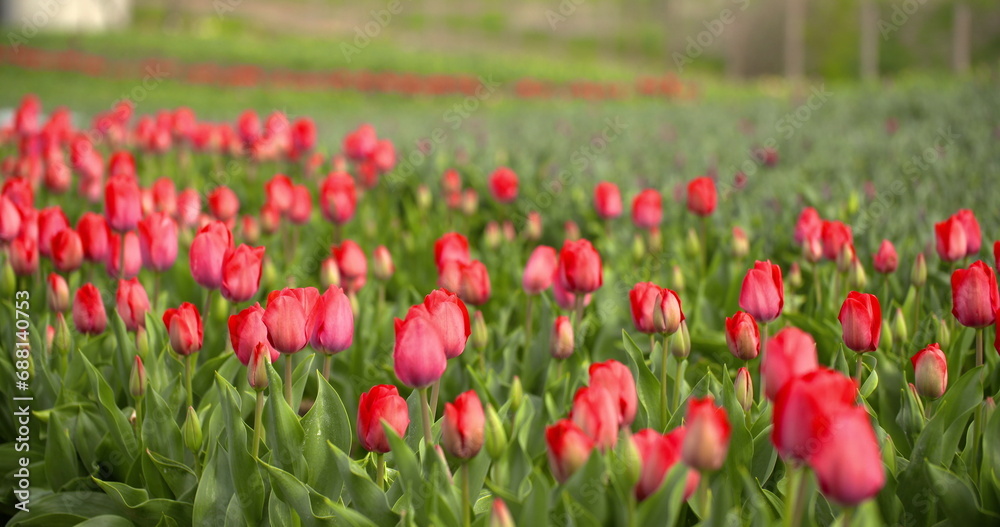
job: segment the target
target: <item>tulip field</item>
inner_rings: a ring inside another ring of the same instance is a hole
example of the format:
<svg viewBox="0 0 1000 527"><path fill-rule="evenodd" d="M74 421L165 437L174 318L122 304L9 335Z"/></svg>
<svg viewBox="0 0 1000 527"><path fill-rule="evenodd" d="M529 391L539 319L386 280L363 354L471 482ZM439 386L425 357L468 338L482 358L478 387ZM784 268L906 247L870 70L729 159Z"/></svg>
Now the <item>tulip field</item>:
<svg viewBox="0 0 1000 527"><path fill-rule="evenodd" d="M200 106L167 88L146 102L72 108L49 94L18 93L0 119L0 515L12 526L381 526L1000 525L1000 333L1000 211L995 183L1000 170L1000 105L993 79L963 84L910 80L884 89L826 86L693 101L511 101L484 82L458 103L402 102L304 113L239 99Z"/></svg>

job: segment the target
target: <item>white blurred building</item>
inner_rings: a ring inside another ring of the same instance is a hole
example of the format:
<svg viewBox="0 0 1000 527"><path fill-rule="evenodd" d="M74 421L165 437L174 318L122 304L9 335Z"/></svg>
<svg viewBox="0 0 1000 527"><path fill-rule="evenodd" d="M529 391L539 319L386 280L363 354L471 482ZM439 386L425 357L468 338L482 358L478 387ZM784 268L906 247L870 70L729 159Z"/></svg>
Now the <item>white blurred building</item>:
<svg viewBox="0 0 1000 527"><path fill-rule="evenodd" d="M101 31L126 26L131 19L133 0L1 0L0 5L0 21L5 26L12 28L29 37L33 33L49 31L78 31L82 32Z"/></svg>

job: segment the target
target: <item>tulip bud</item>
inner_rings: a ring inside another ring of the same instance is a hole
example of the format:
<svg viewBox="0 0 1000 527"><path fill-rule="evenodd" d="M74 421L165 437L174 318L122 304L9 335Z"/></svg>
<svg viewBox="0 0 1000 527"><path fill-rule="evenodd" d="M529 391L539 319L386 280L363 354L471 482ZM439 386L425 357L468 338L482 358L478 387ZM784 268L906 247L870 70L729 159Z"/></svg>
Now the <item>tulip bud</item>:
<svg viewBox="0 0 1000 527"><path fill-rule="evenodd" d="M373 259L373 269L376 279L382 281L386 281L390 279L394 273L395 269L391 254L383 244L375 248Z"/></svg>
<svg viewBox="0 0 1000 527"><path fill-rule="evenodd" d="M129 385L129 389L132 397L137 399L141 397L145 394L147 378L145 368L142 360L137 354L134 359L133 366L130 376Z"/></svg>
<svg viewBox="0 0 1000 527"><path fill-rule="evenodd" d="M49 324L46 328L46 347L47 353L51 354L54 350L53 349L53 343L55 335L55 328Z"/></svg>
<svg viewBox="0 0 1000 527"><path fill-rule="evenodd" d="M909 383L899 412L896 418L897 423L905 433L912 437L918 435L923 429L925 422L923 406L919 399L919 395L916 388L913 383Z"/></svg>
<svg viewBox="0 0 1000 527"><path fill-rule="evenodd" d="M484 234L484 240L487 247L491 249L496 249L500 244L502 240L502 237L499 224L495 221L491 221L487 223Z"/></svg>
<svg viewBox="0 0 1000 527"><path fill-rule="evenodd" d="M57 312L56 317L55 334L53 339L52 350L61 355L65 355L69 353L73 346L73 339L66 320L62 312Z"/></svg>
<svg viewBox="0 0 1000 527"><path fill-rule="evenodd" d="M913 356L911 360L914 370L914 385L918 394L931 399L941 398L947 387L948 380L947 361L937 342L928 346Z"/></svg>
<svg viewBox="0 0 1000 527"><path fill-rule="evenodd" d="M511 412L517 412L521 405L523 400L523 387L518 375L514 376L509 395Z"/></svg>
<svg viewBox="0 0 1000 527"><path fill-rule="evenodd" d="M803 285L803 279L800 267L797 261L791 264L790 270L788 276L788 282L792 289L797 289Z"/></svg>
<svg viewBox="0 0 1000 527"><path fill-rule="evenodd" d="M633 258L639 260L643 258L646 254L646 249L644 239L642 235L638 233L636 233L633 238L632 250Z"/></svg>
<svg viewBox="0 0 1000 527"><path fill-rule="evenodd" d="M0 267L0 293L2 293L5 299L13 295L16 288L16 275L9 258L5 258L2 267Z"/></svg>
<svg viewBox="0 0 1000 527"><path fill-rule="evenodd" d="M445 450L453 456L463 459L470 459L478 454L484 443L484 412L480 399L475 391L471 390L459 395L454 402L445 404L444 415L441 425L442 437L441 443Z"/></svg>
<svg viewBox="0 0 1000 527"><path fill-rule="evenodd" d="M993 397L988 397L983 401L984 411L984 420L988 421L996 409L997 405Z"/></svg>
<svg viewBox="0 0 1000 527"><path fill-rule="evenodd" d="M663 248L663 241L660 228L656 226L649 229L648 233L649 243L649 248L650 252L657 253L661 252Z"/></svg>
<svg viewBox="0 0 1000 527"><path fill-rule="evenodd" d="M894 337L892 333L890 324L888 319L883 319L882 324L881 334L880 341L880 345L886 350L893 350Z"/></svg>
<svg viewBox="0 0 1000 527"><path fill-rule="evenodd" d="M823 249L821 240L819 238L805 239L802 245L802 254L806 261L813 263L819 262L823 255Z"/></svg>
<svg viewBox="0 0 1000 527"><path fill-rule="evenodd" d="M694 255L700 254L702 249L701 241L699 236L697 232L693 228L688 230L686 241L686 249L689 254Z"/></svg>
<svg viewBox="0 0 1000 527"><path fill-rule="evenodd" d="M492 405L487 404L486 409L486 449L491 458L495 460L499 459L503 454L506 449L508 442L507 434L502 421L500 417Z"/></svg>
<svg viewBox="0 0 1000 527"><path fill-rule="evenodd" d="M671 283L675 291L680 292L685 289L685 283L684 274L682 268L678 265L673 265L672 272Z"/></svg>
<svg viewBox="0 0 1000 527"><path fill-rule="evenodd" d="M203 437L201 422L195 408L188 406L187 415L182 427L182 435L185 446L192 452L196 454L200 451Z"/></svg>
<svg viewBox="0 0 1000 527"><path fill-rule="evenodd" d="M499 498L494 498L493 505L488 527L515 527L515 524L509 511L503 500Z"/></svg>
<svg viewBox="0 0 1000 527"><path fill-rule="evenodd" d="M482 311L476 311L473 317L471 338L473 347L478 350L481 351L485 349L488 343L489 334L488 333L488 328L484 320Z"/></svg>
<svg viewBox="0 0 1000 527"><path fill-rule="evenodd" d="M136 330L135 343L139 356L148 356L150 347L148 333L144 327L140 327Z"/></svg>
<svg viewBox="0 0 1000 527"><path fill-rule="evenodd" d="M574 339L573 328L567 316L559 316L555 321L551 339L550 352L553 357L557 359L565 359L572 355L574 348Z"/></svg>
<svg viewBox="0 0 1000 527"><path fill-rule="evenodd" d="M848 279L849 288L859 290L864 289L867 284L867 278L863 266L859 260L855 259L851 266Z"/></svg>
<svg viewBox="0 0 1000 527"><path fill-rule="evenodd" d="M911 271L911 282L915 287L920 288L926 283L927 277L927 265L923 253L918 253Z"/></svg>
<svg viewBox="0 0 1000 527"><path fill-rule="evenodd" d="M944 318L938 318L938 342L951 342L951 335L949 327Z"/></svg>
<svg viewBox="0 0 1000 527"><path fill-rule="evenodd" d="M532 211L527 216L527 221L525 227L524 235L527 240L536 241L541 238L543 231L541 215L537 211Z"/></svg>
<svg viewBox="0 0 1000 527"><path fill-rule="evenodd" d="M694 469L701 471L713 471L721 468L728 452L731 427L725 409L716 406L713 399L709 396L703 399L692 398L689 402L685 418L685 425L687 429L682 446L682 457L685 464Z"/></svg>
<svg viewBox="0 0 1000 527"><path fill-rule="evenodd" d="M748 255L750 246L748 238L745 232L739 227L733 227L732 232L732 248L733 256L738 259L742 259Z"/></svg>
<svg viewBox="0 0 1000 527"><path fill-rule="evenodd" d="M348 296L352 310L352 313L355 319L357 319L359 315L360 309L360 304L358 298L356 294L352 292Z"/></svg>
<svg viewBox="0 0 1000 527"><path fill-rule="evenodd" d="M261 342L257 344L252 353L248 365L248 371L247 376L250 386L259 392L264 390L268 386L269 382L267 371L268 366L271 360L270 351L266 343Z"/></svg>
<svg viewBox="0 0 1000 527"><path fill-rule="evenodd" d="M469 216L473 215L477 212L479 200L477 192L473 188L468 188L462 193L461 200L461 206L463 213Z"/></svg>
<svg viewBox="0 0 1000 527"><path fill-rule="evenodd" d="M836 264L839 273L846 273L850 271L855 260L855 251L853 245L849 243L844 243L837 255Z"/></svg>
<svg viewBox="0 0 1000 527"><path fill-rule="evenodd" d="M581 235L580 229L576 222L569 220L564 223L564 235L566 240L574 241L580 239Z"/></svg>
<svg viewBox="0 0 1000 527"><path fill-rule="evenodd" d="M55 312L63 312L68 310L70 306L70 297L68 285L64 277L55 273L50 273L46 281L47 285L47 297L49 309Z"/></svg>
<svg viewBox="0 0 1000 527"><path fill-rule="evenodd" d="M906 342L908 339L908 330L903 312L901 308L897 307L892 329L894 339L901 344Z"/></svg>
<svg viewBox="0 0 1000 527"><path fill-rule="evenodd" d="M429 188L425 185L421 184L416 188L416 202L419 209L424 210L428 209L432 203L433 197Z"/></svg>
<svg viewBox="0 0 1000 527"><path fill-rule="evenodd" d="M742 367L738 370L734 386L735 394L738 401L742 407L745 414L749 414L754 402L754 392L752 379L749 371L746 367Z"/></svg>
<svg viewBox="0 0 1000 527"><path fill-rule="evenodd" d="M617 449L617 454L625 472L624 477L624 482L626 486L630 488L635 486L638 482L641 476L643 462L641 454L631 433L626 431L621 441L618 442Z"/></svg>
<svg viewBox="0 0 1000 527"><path fill-rule="evenodd" d="M691 350L691 342L689 332L686 321L682 321L678 331L673 338L675 340L670 347L671 354L676 358L681 359L688 357Z"/></svg>
<svg viewBox="0 0 1000 527"><path fill-rule="evenodd" d="M760 338L759 329L753 317L748 313L739 311L732 317L727 317L725 321L725 330L727 346L732 354L739 359L746 361L754 359L758 356L760 348Z"/></svg>
<svg viewBox="0 0 1000 527"><path fill-rule="evenodd" d="M277 267L272 260L268 259L262 263L261 274L261 281L266 284L279 284L282 278ZM290 283L289 288L294 284L294 277L288 276L288 282Z"/></svg>

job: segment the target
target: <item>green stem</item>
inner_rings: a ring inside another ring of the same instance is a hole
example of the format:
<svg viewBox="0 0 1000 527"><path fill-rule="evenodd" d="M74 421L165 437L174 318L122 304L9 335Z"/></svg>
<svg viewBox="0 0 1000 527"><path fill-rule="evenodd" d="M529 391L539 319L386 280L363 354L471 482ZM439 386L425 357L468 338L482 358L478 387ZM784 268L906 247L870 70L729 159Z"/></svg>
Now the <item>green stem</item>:
<svg viewBox="0 0 1000 527"><path fill-rule="evenodd" d="M135 399L136 429L136 434L141 443L142 417L142 408L143 396L140 396Z"/></svg>
<svg viewBox="0 0 1000 527"><path fill-rule="evenodd" d="M525 312L525 353L529 353L532 340L532 325L533 319L532 315L533 313L534 295L528 295L527 298Z"/></svg>
<svg viewBox="0 0 1000 527"><path fill-rule="evenodd" d="M287 404L292 405L292 381L293 373L292 354L285 355L284 393Z"/></svg>
<svg viewBox="0 0 1000 527"><path fill-rule="evenodd" d="M209 325L211 322L210 318L211 306L211 302L212 296L214 289L207 289L204 306L201 314L205 325Z"/></svg>
<svg viewBox="0 0 1000 527"><path fill-rule="evenodd" d="M126 235L127 233L123 232L120 233L121 243L121 249L119 263L120 261L119 271L118 276L119 280L123 280L125 273L125 263L126 259L125 257Z"/></svg>
<svg viewBox="0 0 1000 527"><path fill-rule="evenodd" d="M463 525L466 527L470 527L472 519L472 506L470 492L470 471L468 461L462 463L461 469L463 482L462 485L463 511Z"/></svg>
<svg viewBox="0 0 1000 527"><path fill-rule="evenodd" d="M263 431L262 420L262 416L265 400L263 390L257 392L254 422L252 450L252 454L255 459L257 459L259 454L259 448L261 441Z"/></svg>
<svg viewBox="0 0 1000 527"><path fill-rule="evenodd" d="M884 274L884 291L883 298L879 300L881 305L889 307L890 305L889 299L890 295L890 281L889 274Z"/></svg>
<svg viewBox="0 0 1000 527"><path fill-rule="evenodd" d="M913 312L914 318L912 327L914 332L916 331L919 326L922 291L922 287L916 287L915 299Z"/></svg>
<svg viewBox="0 0 1000 527"><path fill-rule="evenodd" d="M152 306L152 310L155 312L158 306L158 301L161 283L161 272L154 272L154 283L153 296L151 302Z"/></svg>
<svg viewBox="0 0 1000 527"><path fill-rule="evenodd" d="M859 390L860 390L863 372L863 353L857 353L856 366L855 375L855 379L858 384Z"/></svg>
<svg viewBox="0 0 1000 527"><path fill-rule="evenodd" d="M384 490L385 484L385 464L384 455L381 453L375 453L376 461L376 482L380 490Z"/></svg>
<svg viewBox="0 0 1000 527"><path fill-rule="evenodd" d="M857 507L847 507L844 511L842 517L841 527L849 527L853 519L854 514Z"/></svg>
<svg viewBox="0 0 1000 527"><path fill-rule="evenodd" d="M673 393L674 405L675 410L679 410L682 403L681 396L681 388L682 388L684 372L686 368L686 358L677 360Z"/></svg>
<svg viewBox="0 0 1000 527"><path fill-rule="evenodd" d="M333 355L329 354L324 354L323 365L323 375L325 379L329 380L330 378L332 361Z"/></svg>
<svg viewBox="0 0 1000 527"><path fill-rule="evenodd" d="M580 326L583 316L585 294L577 293L576 292L574 300L574 311L572 323L574 332L579 335ZM575 344L579 347L582 343L582 339L577 339Z"/></svg>
<svg viewBox="0 0 1000 527"><path fill-rule="evenodd" d="M429 409L432 423L436 418L436 410L439 398L440 392L440 388L442 381L440 377L433 385L431 389L430 403L430 407Z"/></svg>
<svg viewBox="0 0 1000 527"><path fill-rule="evenodd" d="M667 387L667 367L669 352L669 336L664 336L661 355L662 361L660 371L660 411L661 427L664 428L667 426L668 415L667 406L668 402L667 397L668 388ZM651 344L654 342L651 334ZM675 378L675 388L677 383Z"/></svg>
<svg viewBox="0 0 1000 527"><path fill-rule="evenodd" d="M976 330L976 366L982 366L984 362L984 328L980 328Z"/></svg>
<svg viewBox="0 0 1000 527"><path fill-rule="evenodd" d="M798 476L797 487L794 496L794 501L790 523L791 527L799 527L802 522L802 518L809 500L807 494L809 482L808 469L804 467L797 470Z"/></svg>
<svg viewBox="0 0 1000 527"><path fill-rule="evenodd" d="M760 365L764 364L764 360L766 353L767 344L769 336L769 327L768 323L763 323L761 330L760 353ZM766 402L766 397L765 378L762 373L759 377L759 394L758 399L762 404Z"/></svg>
<svg viewBox="0 0 1000 527"><path fill-rule="evenodd" d="M431 420L428 400L427 387L419 389L421 404L421 414L423 429L425 443L428 448L433 448L433 439L431 427Z"/></svg>
<svg viewBox="0 0 1000 527"><path fill-rule="evenodd" d="M711 510L709 500L710 490L708 481L709 479L707 473L702 473L697 491L699 499L700 511L700 516L703 520L709 517Z"/></svg>
<svg viewBox="0 0 1000 527"><path fill-rule="evenodd" d="M187 407L193 407L193 395L192 380L194 372L194 365L195 355L192 353L185 358L185 372L186 394Z"/></svg>
<svg viewBox="0 0 1000 527"><path fill-rule="evenodd" d="M822 288L821 281L819 277L819 267L818 262L813 262L812 265L814 286L816 298L816 306L817 312L822 304Z"/></svg>
<svg viewBox="0 0 1000 527"><path fill-rule="evenodd" d="M655 349L655 333L651 333L649 337L650 345L650 360L652 360L652 354L654 353Z"/></svg>

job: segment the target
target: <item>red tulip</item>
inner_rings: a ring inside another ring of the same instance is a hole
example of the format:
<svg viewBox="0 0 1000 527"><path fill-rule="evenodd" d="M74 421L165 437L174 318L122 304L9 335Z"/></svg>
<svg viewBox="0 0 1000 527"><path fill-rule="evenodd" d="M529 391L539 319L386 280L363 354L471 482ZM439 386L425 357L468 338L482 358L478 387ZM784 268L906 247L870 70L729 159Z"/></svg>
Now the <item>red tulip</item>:
<svg viewBox="0 0 1000 527"><path fill-rule="evenodd" d="M488 271L483 263L477 259L467 263L459 264L460 278L458 292L463 301L476 306L481 305L488 301L491 293L491 286Z"/></svg>
<svg viewBox="0 0 1000 527"><path fill-rule="evenodd" d="M462 188L461 175L454 169L447 169L442 176L442 189L445 194L461 193Z"/></svg>
<svg viewBox="0 0 1000 527"><path fill-rule="evenodd" d="M65 278L55 273L50 273L46 279L48 305L50 310L59 313L66 311L69 307L69 289Z"/></svg>
<svg viewBox="0 0 1000 527"><path fill-rule="evenodd" d="M441 288L451 291L459 291L461 286L462 276L462 267L468 263L455 261L446 261L439 270L437 285Z"/></svg>
<svg viewBox="0 0 1000 527"><path fill-rule="evenodd" d="M22 210L29 209L34 207L34 188L32 183L28 178L20 176L14 176L5 180L2 187L2 195L7 197L11 202Z"/></svg>
<svg viewBox="0 0 1000 527"><path fill-rule="evenodd" d="M108 235L108 253L105 262L105 268L109 277L116 278L121 274L125 279L132 278L138 275L142 265L141 249L139 239L135 232L124 233L124 269L122 273L122 248L121 235L109 230Z"/></svg>
<svg viewBox="0 0 1000 527"><path fill-rule="evenodd" d="M209 208L213 217L216 219L227 223L238 215L240 207L240 201L236 194L229 188L225 186L219 186L208 195Z"/></svg>
<svg viewBox="0 0 1000 527"><path fill-rule="evenodd" d="M728 451L731 428L725 409L716 406L712 396L701 399L693 398L689 401L685 419L686 433L683 441L681 454L686 465L698 471L713 471L721 468L725 460Z"/></svg>
<svg viewBox="0 0 1000 527"><path fill-rule="evenodd" d="M204 334L202 319L197 307L190 303L184 302L177 308L171 308L164 311L163 321L169 335L171 346L176 353L183 356L187 356L200 350L203 344Z"/></svg>
<svg viewBox="0 0 1000 527"><path fill-rule="evenodd" d="M544 245L540 245L533 250L528 260L523 273L522 280L522 286L525 292L530 295L536 295L547 289L551 286L558 263L558 256L555 249Z"/></svg>
<svg viewBox="0 0 1000 527"><path fill-rule="evenodd" d="M413 388L424 388L436 382L446 370L447 359L442 338L436 326L427 316L408 316L406 320L395 319L395 327L394 368L397 378L406 385Z"/></svg>
<svg viewBox="0 0 1000 527"><path fill-rule="evenodd" d="M943 260L951 262L959 260L966 256L969 244L967 235L964 224L956 216L952 216L943 222L935 223L936 247L939 257Z"/></svg>
<svg viewBox="0 0 1000 527"><path fill-rule="evenodd" d="M632 208L632 216L633 222L638 228L649 229L659 226L662 220L662 199L660 193L653 189L647 189L640 192L633 201Z"/></svg>
<svg viewBox="0 0 1000 527"><path fill-rule="evenodd" d="M651 282L642 282L635 285L629 292L630 310L634 326L640 332L649 334L661 332L655 325L656 313L662 301L664 289Z"/></svg>
<svg viewBox="0 0 1000 527"><path fill-rule="evenodd" d="M326 219L338 225L344 224L354 216L357 202L355 183L352 177L344 172L333 171L320 184L320 206Z"/></svg>
<svg viewBox="0 0 1000 527"><path fill-rule="evenodd" d="M853 407L841 411L830 418L828 433L818 437L815 451L809 459L810 466L814 469L821 490L827 497L844 506L853 506L876 496L886 483L881 452L867 411L862 407Z"/></svg>
<svg viewBox="0 0 1000 527"><path fill-rule="evenodd" d="M343 289L349 294L357 292L365 285L367 278L367 258L364 252L357 243L351 240L345 240L340 246L334 246L331 250L332 256L336 259Z"/></svg>
<svg viewBox="0 0 1000 527"><path fill-rule="evenodd" d="M829 260L835 261L840 253L844 245L853 244L853 235L850 227L838 221L823 221L820 235L822 243L824 257Z"/></svg>
<svg viewBox="0 0 1000 527"><path fill-rule="evenodd" d="M1000 272L1000 241L996 241L994 244L994 256L995 264L994 269Z"/></svg>
<svg viewBox="0 0 1000 527"><path fill-rule="evenodd" d="M299 118L292 124L291 133L294 150L298 153L304 153L312 150L316 142L316 126L312 119L308 118Z"/></svg>
<svg viewBox="0 0 1000 527"><path fill-rule="evenodd" d="M686 427L682 426L676 428L666 435L662 435L654 429L645 429L638 432L632 437L642 461L640 479L635 488L636 497L640 502L653 494L659 489L663 482L667 473L675 464L681 460L681 451L686 433ZM689 469L685 487L683 499L687 501L694 492L700 481L700 472Z"/></svg>
<svg viewBox="0 0 1000 527"><path fill-rule="evenodd" d="M136 278L126 280L119 280L118 288L116 298L117 310L128 331L137 331L140 327L145 329L145 314L149 311L150 307L149 299L143 286Z"/></svg>
<svg viewBox="0 0 1000 527"><path fill-rule="evenodd" d="M369 157L376 147L377 143L377 137L376 132L373 126L369 124L362 124L355 130L347 134L343 141L343 149L345 154L351 159L355 161L361 161Z"/></svg>
<svg viewBox="0 0 1000 527"><path fill-rule="evenodd" d="M42 256L51 257L52 253L51 245L52 239L57 234L65 229L70 228L69 223L65 214L59 206L53 206L40 211L37 219L38 231L37 238L39 251Z"/></svg>
<svg viewBox="0 0 1000 527"><path fill-rule="evenodd" d="M293 187L292 194L293 199L290 207L287 212L290 221L295 224L300 225L306 224L310 221L312 214L312 207L311 194L308 188L303 185L297 185Z"/></svg>
<svg viewBox="0 0 1000 527"><path fill-rule="evenodd" d="M606 181L602 181L595 187L594 196L594 203L595 209L599 217L606 220L619 217L622 213L623 208L621 195L618 186L613 183Z"/></svg>
<svg viewBox="0 0 1000 527"><path fill-rule="evenodd" d="M0 242L4 243L8 243L14 239L21 230L21 225L22 221L21 214L17 207L14 203L5 193L0 196Z"/></svg>
<svg viewBox="0 0 1000 527"><path fill-rule="evenodd" d="M170 268L176 260L178 249L178 228L176 222L164 212L157 212L145 217L138 225L139 239L142 258L144 266L155 271L164 271Z"/></svg>
<svg viewBox="0 0 1000 527"><path fill-rule="evenodd" d="M603 276L602 263L600 255L588 240L583 239L575 241L565 241L559 256L558 277L564 289L575 294L584 293L590 293L600 288L603 282Z"/></svg>
<svg viewBox="0 0 1000 527"><path fill-rule="evenodd" d="M444 415L441 425L443 447L451 455L461 459L469 459L478 454L484 444L485 422L483 407L477 394L473 389L459 395L454 402L445 404Z"/></svg>
<svg viewBox="0 0 1000 527"><path fill-rule="evenodd" d="M571 310L575 308L576 295L566 290L559 278L559 270L557 266L555 276L553 277L552 288L553 296L558 306L564 310ZM590 304L592 295L590 293L583 295L583 305L586 306Z"/></svg>
<svg viewBox="0 0 1000 527"><path fill-rule="evenodd" d="M222 221L213 221L198 231L191 244L189 254L189 268L196 283L208 289L217 289L221 286L223 277L223 262L228 251L232 249L233 243L232 235L228 227Z"/></svg>
<svg viewBox="0 0 1000 527"><path fill-rule="evenodd" d="M580 388L574 396L570 418L581 427L584 432L593 439L597 447L604 450L614 447L618 438L620 413L617 399L607 390L599 385Z"/></svg>
<svg viewBox="0 0 1000 527"><path fill-rule="evenodd" d="M981 328L994 324L996 320L996 313L1000 306L1000 298L995 272L986 264L982 260L974 262L968 269L958 269L954 271L951 278L952 290L952 313L959 322L966 327Z"/></svg>
<svg viewBox="0 0 1000 527"><path fill-rule="evenodd" d="M564 483L587 462L596 444L573 420L564 419L546 428L545 435L548 448L547 455L551 471L558 482Z"/></svg>
<svg viewBox="0 0 1000 527"><path fill-rule="evenodd" d="M767 261L766 262L756 261L753 269L748 271L743 280L739 302L740 307L751 315L758 321L765 323L773 321L781 314L784 302L784 294L782 276L780 267Z"/></svg>
<svg viewBox="0 0 1000 527"><path fill-rule="evenodd" d="M70 272L76 270L81 266L83 259L83 245L80 237L74 229L70 228L65 228L54 236L51 241L51 255L54 267L61 272Z"/></svg>
<svg viewBox="0 0 1000 527"><path fill-rule="evenodd" d="M760 336L759 329L752 315L738 310L731 318L727 317L725 321L726 342L731 353L739 359L746 361L756 358L760 350Z"/></svg>
<svg viewBox="0 0 1000 527"><path fill-rule="evenodd" d="M83 254L85 259L92 262L103 262L107 257L109 249L108 228L104 217L92 212L85 212L80 218L77 223L76 230L80 237L83 250Z"/></svg>
<svg viewBox="0 0 1000 527"><path fill-rule="evenodd" d="M287 176L283 174L275 174L265 185L265 189L266 201L276 208L279 212L283 213L287 212L292 205L293 199L293 185L291 179Z"/></svg>
<svg viewBox="0 0 1000 527"><path fill-rule="evenodd" d="M251 299L259 290L261 272L265 248L261 247L253 248L242 244L227 251L223 259L223 267L221 289L222 296L232 302L242 302Z"/></svg>
<svg viewBox="0 0 1000 527"><path fill-rule="evenodd" d="M252 357L258 345L262 345L269 353L271 363L277 361L280 356L279 352L272 347L268 340L268 331L263 322L264 310L258 303L244 309L235 315L229 316L228 325L232 347L239 360L245 365L250 365Z"/></svg>
<svg viewBox="0 0 1000 527"><path fill-rule="evenodd" d="M394 432L400 437L404 436L410 422L407 403L399 394L395 385L375 385L366 393L360 395L356 426L359 440L363 448L369 451L385 453L390 451L389 442L381 422L385 421Z"/></svg>
<svg viewBox="0 0 1000 527"><path fill-rule="evenodd" d="M268 339L272 346L281 353L294 353L302 349L309 341L311 335L307 331L307 320L315 305L319 295L317 289L312 287L304 288L286 288L279 291L272 291L268 296L268 300L262 320L268 331Z"/></svg>
<svg viewBox="0 0 1000 527"><path fill-rule="evenodd" d="M635 418L638 405L638 400L635 381L630 370L620 362L612 360L601 363L593 363L589 369L589 385L604 388L611 396L613 401L617 401L617 407L619 411L619 422L621 427L630 427Z"/></svg>
<svg viewBox="0 0 1000 527"><path fill-rule="evenodd" d="M436 289L426 296L423 303L412 307L406 317L424 315L437 327L440 336L446 357L450 359L461 355L465 348L471 332L470 318L466 305L456 294L444 289Z"/></svg>
<svg viewBox="0 0 1000 527"><path fill-rule="evenodd" d="M940 398L946 390L948 382L947 359L937 343L933 343L910 358L914 371L915 386L919 395L932 399Z"/></svg>
<svg viewBox="0 0 1000 527"><path fill-rule="evenodd" d="M766 395L771 401L775 401L780 391L787 382L794 378L805 374L819 367L816 344L811 335L795 327L788 327L781 330L768 341L766 346L767 354L762 358L761 373L764 379Z"/></svg>
<svg viewBox="0 0 1000 527"><path fill-rule="evenodd" d="M177 204L176 188L173 180L167 177L163 177L155 181L151 189L153 197L154 207L156 211L162 212L172 217L177 213Z"/></svg>
<svg viewBox="0 0 1000 527"><path fill-rule="evenodd" d="M967 245L966 246L966 256L974 255L978 253L981 247L982 238L980 226L973 212L968 209L961 209L954 215L958 222L962 224L965 233Z"/></svg>
<svg viewBox="0 0 1000 527"><path fill-rule="evenodd" d="M28 276L34 274L38 267L39 263L39 256L38 245L34 238L26 236L22 234L15 238L10 246L9 253L9 261L17 276Z"/></svg>
<svg viewBox="0 0 1000 527"><path fill-rule="evenodd" d="M451 232L442 236L435 242L434 249L435 262L439 272L443 268L444 264L450 261L462 262L462 263L470 261L469 248L468 240L462 234Z"/></svg>
<svg viewBox="0 0 1000 527"><path fill-rule="evenodd" d="M808 240L820 240L823 226L823 221L816 210L811 207L806 207L801 213L796 224L794 235L794 239L796 243L801 245Z"/></svg>
<svg viewBox="0 0 1000 527"><path fill-rule="evenodd" d="M898 256L895 248L889 240L883 240L877 252L874 257L874 267L877 272L885 274L894 273L898 266Z"/></svg>
<svg viewBox="0 0 1000 527"><path fill-rule="evenodd" d="M843 331L843 337L846 347L858 352L873 351L877 348L880 338L882 322L880 305L877 296L851 291L842 306L839 316Z"/></svg>
<svg viewBox="0 0 1000 527"><path fill-rule="evenodd" d="M833 423L833 418L838 414L853 407L857 396L857 386L854 380L838 372L821 367L803 375L792 378L782 387L775 401L773 422L772 441L784 460L809 460L817 451L824 439L829 437Z"/></svg>
<svg viewBox="0 0 1000 527"><path fill-rule="evenodd" d="M177 219L182 226L189 227L195 225L201 212L201 198L199 193L193 189L186 189L180 193L177 199Z"/></svg>
<svg viewBox="0 0 1000 527"><path fill-rule="evenodd" d="M687 209L698 216L709 216L714 212L717 202L717 193L715 183L710 177L703 176L694 179L690 181L687 187Z"/></svg>
<svg viewBox="0 0 1000 527"><path fill-rule="evenodd" d="M489 177L488 184L491 193L495 200L501 203L510 203L516 199L518 192L518 177L514 171L507 167L498 167Z"/></svg>
<svg viewBox="0 0 1000 527"><path fill-rule="evenodd" d="M250 244L256 243L260 237L260 227L256 217L249 215L243 215L240 219L240 228L243 240Z"/></svg>
<svg viewBox="0 0 1000 527"><path fill-rule="evenodd" d="M349 348L353 344L354 328L354 318L350 302L348 298L340 287L330 286L316 301L306 320L306 331L311 345L315 350L330 354L341 352Z"/></svg>
<svg viewBox="0 0 1000 527"><path fill-rule="evenodd" d="M72 309L74 325L78 331L85 334L94 335L103 333L107 324L107 318L102 298L99 290L91 283L86 283L77 290L74 297Z"/></svg>
<svg viewBox="0 0 1000 527"><path fill-rule="evenodd" d="M109 178L105 188L105 215L109 226L117 232L124 232L134 230L142 216L140 190L133 176L118 174Z"/></svg>

